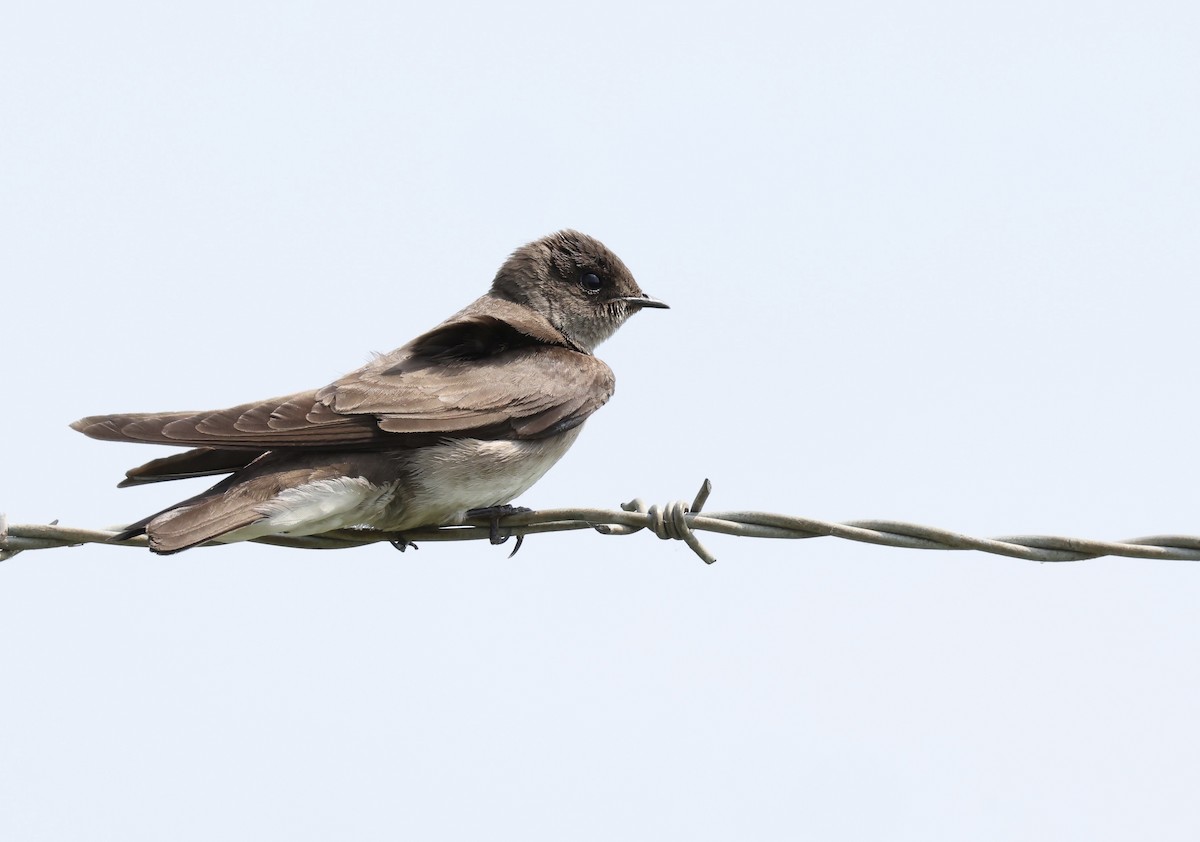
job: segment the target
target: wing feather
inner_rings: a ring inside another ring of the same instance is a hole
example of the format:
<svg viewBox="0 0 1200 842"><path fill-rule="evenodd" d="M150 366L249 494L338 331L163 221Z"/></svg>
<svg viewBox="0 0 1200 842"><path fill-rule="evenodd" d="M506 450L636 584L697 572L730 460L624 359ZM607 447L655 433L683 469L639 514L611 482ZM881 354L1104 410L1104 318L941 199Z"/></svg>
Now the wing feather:
<svg viewBox="0 0 1200 842"><path fill-rule="evenodd" d="M543 335L548 329L538 322L528 326L467 313L318 390L207 412L144 413L86 417L71 426L94 438L228 449L318 448L323 449L387 449L417 446L442 437L529 439L543 437L577 426L610 398L614 387L613 373L603 362L566 344L549 344Z"/></svg>

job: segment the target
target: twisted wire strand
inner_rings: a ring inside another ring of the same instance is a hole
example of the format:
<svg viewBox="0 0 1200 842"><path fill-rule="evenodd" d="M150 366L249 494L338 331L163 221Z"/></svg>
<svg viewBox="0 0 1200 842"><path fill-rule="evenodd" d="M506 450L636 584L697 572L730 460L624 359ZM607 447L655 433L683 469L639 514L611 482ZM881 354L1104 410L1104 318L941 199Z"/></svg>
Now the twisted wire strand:
<svg viewBox="0 0 1200 842"><path fill-rule="evenodd" d="M841 523L788 515L753 511L701 512L713 487L707 478L690 504L681 500L663 506L649 505L639 499L621 505L621 511L593 508L565 508L515 513L498 518L504 537L587 529L610 535L628 535L646 528L662 540L682 540L708 565L717 560L694 533L706 531L741 537L803 539L826 536L886 546L934 550L972 550L1033 561L1064 562L1111 556L1143 559L1200 561L1200 536L1159 535L1114 542L1056 536L1022 535L992 538L978 538L935 527L890 520L858 520ZM259 543L306 549L341 549L381 542L453 541L487 539L492 536L489 519L475 517L463 525L422 528L400 534L370 529L344 529L312 536L273 536L254 539ZM146 548L145 536L114 543L115 531L72 528L56 525L11 525L0 513L0 562L20 552L95 543Z"/></svg>

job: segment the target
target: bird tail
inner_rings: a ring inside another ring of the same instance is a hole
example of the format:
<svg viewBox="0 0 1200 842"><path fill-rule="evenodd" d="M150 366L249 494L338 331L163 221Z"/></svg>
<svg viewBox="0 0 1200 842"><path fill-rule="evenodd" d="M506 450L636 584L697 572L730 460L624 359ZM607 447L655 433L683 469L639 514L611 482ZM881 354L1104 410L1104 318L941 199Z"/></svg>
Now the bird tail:
<svg viewBox="0 0 1200 842"><path fill-rule="evenodd" d="M119 483L118 488L158 482L231 473L245 467L261 455L263 451L233 450L206 448L197 448L151 461L127 471L125 479Z"/></svg>
<svg viewBox="0 0 1200 842"><path fill-rule="evenodd" d="M252 524L263 519L263 515L253 507L245 503L230 506L230 501L216 494L189 505L180 505L145 521L142 526L148 536L150 549L157 554L172 554L207 542Z"/></svg>
<svg viewBox="0 0 1200 842"><path fill-rule="evenodd" d="M149 549L158 554L172 554L204 543L260 520L264 517L254 504L256 501L245 499L243 495L235 495L232 499L223 495L226 481L200 494L152 514L128 526L110 540L122 541L144 534L148 537Z"/></svg>

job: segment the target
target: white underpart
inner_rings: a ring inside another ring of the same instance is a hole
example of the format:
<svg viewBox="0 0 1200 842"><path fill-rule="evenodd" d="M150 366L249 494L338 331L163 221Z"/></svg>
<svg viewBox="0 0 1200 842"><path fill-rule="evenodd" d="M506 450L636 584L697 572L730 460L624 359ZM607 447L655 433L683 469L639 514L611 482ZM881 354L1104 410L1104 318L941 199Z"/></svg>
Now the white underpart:
<svg viewBox="0 0 1200 842"><path fill-rule="evenodd" d="M400 519L387 526L392 529L400 530L426 525L461 523L467 510L506 504L513 500L535 483L563 456L583 428L578 426L566 432L546 439L531 441L491 441L475 439L453 439L414 452L412 463L414 479Z"/></svg>
<svg viewBox="0 0 1200 842"><path fill-rule="evenodd" d="M315 481L283 491L266 503L257 508L264 518L240 529L228 533L216 539L225 542L240 541L270 535L284 534L301 536L317 534L333 530L371 524L380 518L394 495L396 484L377 486L360 477L343 477Z"/></svg>

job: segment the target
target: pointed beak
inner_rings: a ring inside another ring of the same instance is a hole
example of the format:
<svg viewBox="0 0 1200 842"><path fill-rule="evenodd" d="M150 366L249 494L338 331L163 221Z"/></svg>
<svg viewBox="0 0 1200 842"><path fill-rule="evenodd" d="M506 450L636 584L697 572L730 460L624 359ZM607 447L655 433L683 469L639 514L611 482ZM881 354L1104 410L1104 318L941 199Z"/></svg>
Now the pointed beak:
<svg viewBox="0 0 1200 842"><path fill-rule="evenodd" d="M648 295L644 294L640 296L632 296L621 298L620 300L640 308L647 308L670 309L667 303Z"/></svg>

